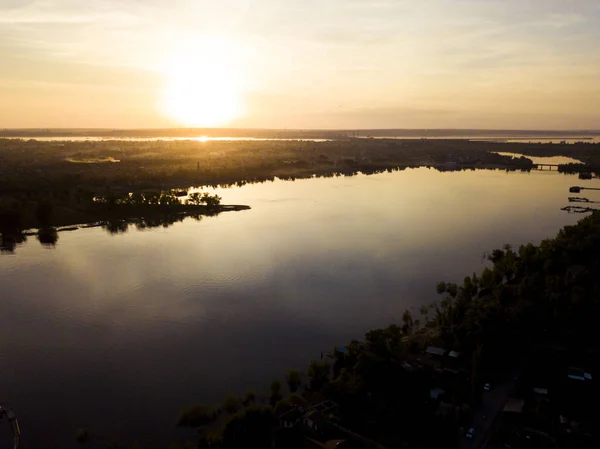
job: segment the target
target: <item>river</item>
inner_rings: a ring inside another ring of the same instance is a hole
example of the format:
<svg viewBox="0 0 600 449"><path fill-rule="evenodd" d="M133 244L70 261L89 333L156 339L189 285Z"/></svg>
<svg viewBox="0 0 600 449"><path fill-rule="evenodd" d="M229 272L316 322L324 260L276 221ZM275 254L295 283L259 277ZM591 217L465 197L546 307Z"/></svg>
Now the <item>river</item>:
<svg viewBox="0 0 600 449"><path fill-rule="evenodd" d="M375 175L279 181L216 190L226 204L248 204L252 210L226 213L196 221L190 218L165 228L110 235L105 229L93 228L61 233L55 248L44 247L32 236L13 253L0 255L0 400L13 406L18 415L27 447L72 447L76 428L87 428L94 433L130 441L136 438L167 448L167 442L193 436L193 432L174 430L173 425L179 409L191 403L218 404L228 392L243 394L247 387L267 393L271 379L282 378L288 368L304 368L323 351L361 336L371 328L399 321L404 310L411 307L418 318L418 306L436 300L435 285L439 280L458 281L483 267L482 253L504 244L536 243L582 217L560 211L567 203L569 186L595 182L553 172L521 172L485 171L441 172L422 168Z"/></svg>

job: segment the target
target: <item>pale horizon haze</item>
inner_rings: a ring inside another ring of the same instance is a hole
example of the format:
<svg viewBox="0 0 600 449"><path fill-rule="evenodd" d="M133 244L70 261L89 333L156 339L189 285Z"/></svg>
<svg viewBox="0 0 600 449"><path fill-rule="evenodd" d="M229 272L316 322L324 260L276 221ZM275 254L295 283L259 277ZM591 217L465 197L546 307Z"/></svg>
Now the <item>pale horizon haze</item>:
<svg viewBox="0 0 600 449"><path fill-rule="evenodd" d="M0 0L0 128L153 128L186 126L264 128L436 128L532 129L600 129L600 0L470 0L218 0Z"/></svg>

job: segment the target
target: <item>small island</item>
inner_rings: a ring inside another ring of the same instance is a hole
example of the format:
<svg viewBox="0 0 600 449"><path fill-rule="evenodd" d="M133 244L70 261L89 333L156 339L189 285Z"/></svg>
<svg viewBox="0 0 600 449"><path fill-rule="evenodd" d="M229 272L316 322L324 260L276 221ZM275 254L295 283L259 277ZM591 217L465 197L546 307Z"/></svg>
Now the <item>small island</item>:
<svg viewBox="0 0 600 449"><path fill-rule="evenodd" d="M58 232L100 226L105 228L109 233L114 234L125 232L131 223L139 229L143 229L161 226L165 227L189 217L199 220L204 216L213 216L222 212L248 210L250 206L240 205L221 205L221 197L204 192L196 192L190 193L178 191L161 192L155 191L139 192L122 195L109 191L105 194L96 196L85 195L78 191L74 197L68 196L55 203L47 198L36 201L11 198L0 201L0 248L4 251L11 252L29 236L35 235L43 245L55 245L58 239ZM185 195L185 200L179 198Z"/></svg>

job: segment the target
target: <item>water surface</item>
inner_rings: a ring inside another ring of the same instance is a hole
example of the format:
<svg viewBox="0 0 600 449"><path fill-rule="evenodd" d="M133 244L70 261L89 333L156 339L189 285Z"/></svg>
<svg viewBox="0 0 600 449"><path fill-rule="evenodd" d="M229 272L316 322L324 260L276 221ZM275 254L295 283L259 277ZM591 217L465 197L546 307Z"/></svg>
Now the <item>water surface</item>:
<svg viewBox="0 0 600 449"><path fill-rule="evenodd" d="M530 159L535 164L571 164L569 163L578 164L583 163L580 160L564 156L547 156L543 157L539 156L534 156L526 155L518 153L502 152L496 153L503 156L520 157L524 157Z"/></svg>
<svg viewBox="0 0 600 449"><path fill-rule="evenodd" d="M17 410L28 447L74 447L74 431L78 426L130 442L135 436L165 448L168 442L194 434L172 429L180 407L194 402L219 403L229 391L242 394L248 386L265 393L272 378L282 378L288 368L305 368L309 360L320 356L321 351L360 337L369 329L400 320L404 310L434 301L437 280L458 281L483 267L482 253L506 243L538 242L581 218L558 210L567 203L569 185L595 182L553 172L509 173L498 171L439 172L425 168L375 175L270 182L229 189L216 189L226 203L251 205L250 211L225 213L198 221L187 219L170 227L112 235L99 228L60 233L55 249L43 248L32 236L11 255L0 255L0 399Z"/></svg>

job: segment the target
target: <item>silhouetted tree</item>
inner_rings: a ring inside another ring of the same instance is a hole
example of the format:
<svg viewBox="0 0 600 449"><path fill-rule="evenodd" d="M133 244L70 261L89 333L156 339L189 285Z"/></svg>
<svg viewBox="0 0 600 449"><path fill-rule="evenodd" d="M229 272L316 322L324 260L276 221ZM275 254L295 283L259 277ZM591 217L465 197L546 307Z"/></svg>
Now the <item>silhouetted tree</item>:
<svg viewBox="0 0 600 449"><path fill-rule="evenodd" d="M404 335L409 335L412 333L414 324L411 312L407 309L406 309L402 317L403 322L402 331Z"/></svg>
<svg viewBox="0 0 600 449"><path fill-rule="evenodd" d="M447 287L445 282L442 281L437 284L436 289L438 294L442 294L446 292Z"/></svg>
<svg viewBox="0 0 600 449"><path fill-rule="evenodd" d="M200 404L196 404L187 407L181 411L177 419L177 425L181 427L186 427L199 428L215 421L217 417L217 412L212 408Z"/></svg>
<svg viewBox="0 0 600 449"><path fill-rule="evenodd" d="M242 404L246 407L256 403L256 394L252 391L247 391L242 400Z"/></svg>
<svg viewBox="0 0 600 449"><path fill-rule="evenodd" d="M239 399L234 395L229 394L226 398L223 405L223 409L226 413L231 414L235 413L236 412L241 408L241 404Z"/></svg>
<svg viewBox="0 0 600 449"><path fill-rule="evenodd" d="M232 416L225 421L222 432L222 449L245 449L249 448L264 449L270 449L272 444L272 434L275 424L275 420L272 407L267 407L251 406Z"/></svg>
<svg viewBox="0 0 600 449"><path fill-rule="evenodd" d="M319 390L325 386L329 379L330 368L329 364L325 361L311 361L311 362L307 371L307 375L310 379L309 387L313 390Z"/></svg>
<svg viewBox="0 0 600 449"><path fill-rule="evenodd" d="M429 307L426 305L422 305L420 308L420 314L425 317L425 320L428 321L427 314L428 316Z"/></svg>
<svg viewBox="0 0 600 449"><path fill-rule="evenodd" d="M113 220L105 223L103 226L109 233L113 235L118 234L122 234L127 232L130 224L124 220Z"/></svg>
<svg viewBox="0 0 600 449"><path fill-rule="evenodd" d="M272 405L274 405L283 397L282 392L282 385L280 381L279 380L275 380L271 383L270 388L270 401Z"/></svg>
<svg viewBox="0 0 600 449"><path fill-rule="evenodd" d="M288 385L289 389L291 393L295 393L297 391L301 384L301 378L300 373L296 370L291 370L287 372L286 377L286 381Z"/></svg>
<svg viewBox="0 0 600 449"><path fill-rule="evenodd" d="M89 442L90 438L89 433L86 429L80 428L81 429L77 429L76 433L75 438L78 444L83 445L87 444Z"/></svg>
<svg viewBox="0 0 600 449"><path fill-rule="evenodd" d="M300 395L294 393L287 396L289 397L284 398L277 403L274 409L275 415L278 416L296 407L307 407L307 400Z"/></svg>
<svg viewBox="0 0 600 449"><path fill-rule="evenodd" d="M42 245L47 246L55 246L58 239L58 233L55 228L43 228L38 230L37 238Z"/></svg>

